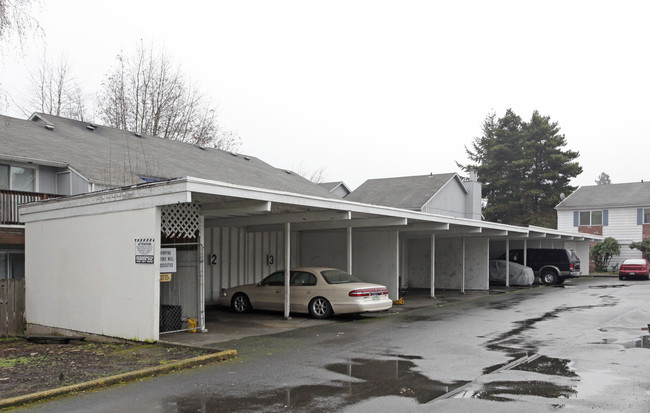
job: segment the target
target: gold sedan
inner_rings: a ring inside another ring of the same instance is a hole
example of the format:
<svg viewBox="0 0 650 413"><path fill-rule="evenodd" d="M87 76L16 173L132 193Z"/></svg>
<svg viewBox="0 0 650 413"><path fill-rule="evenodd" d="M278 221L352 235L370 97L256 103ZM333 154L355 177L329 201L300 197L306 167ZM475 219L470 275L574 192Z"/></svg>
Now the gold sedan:
<svg viewBox="0 0 650 413"><path fill-rule="evenodd" d="M330 268L305 267L290 270L290 311L298 313L309 313L312 317L320 319L329 317L334 314L355 313L384 311L392 308L392 301L388 296L388 291L386 286L364 282L357 277L341 270ZM229 306L236 312L241 313L256 309L283 311L284 308L285 271L281 270L270 274L259 283L239 286L227 289L223 289L218 301L220 305Z"/></svg>

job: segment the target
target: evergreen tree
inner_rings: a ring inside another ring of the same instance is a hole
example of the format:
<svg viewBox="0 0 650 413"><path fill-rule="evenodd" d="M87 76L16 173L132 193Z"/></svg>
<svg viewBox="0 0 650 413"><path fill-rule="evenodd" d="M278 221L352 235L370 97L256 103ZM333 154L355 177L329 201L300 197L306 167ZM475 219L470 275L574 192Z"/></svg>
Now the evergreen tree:
<svg viewBox="0 0 650 413"><path fill-rule="evenodd" d="M541 116L536 110L528 122L524 121L509 108L503 117L498 119L494 113L488 115L482 125L482 136L475 138L471 149L465 148L471 164L458 166L465 171L472 169L476 170L483 185L483 196L488 201L483 213L487 220L516 225L535 225L549 227L556 227L556 215L554 207L560 200L560 193L571 193L576 188L569 185L570 180L582 172L582 168L574 160L579 156L578 152L563 149L567 143L556 122L551 122L549 116Z"/></svg>

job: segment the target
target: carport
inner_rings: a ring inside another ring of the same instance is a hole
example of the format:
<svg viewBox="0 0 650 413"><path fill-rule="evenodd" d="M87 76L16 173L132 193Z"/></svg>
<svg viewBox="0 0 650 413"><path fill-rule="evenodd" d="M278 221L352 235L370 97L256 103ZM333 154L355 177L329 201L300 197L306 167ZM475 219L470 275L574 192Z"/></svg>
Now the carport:
<svg viewBox="0 0 650 413"><path fill-rule="evenodd" d="M569 237L576 245L587 241L574 235L450 217L244 186L196 178L186 177L29 204L20 209L26 228L26 317L31 332L54 331L79 332L146 341L160 339L162 306L180 307L182 329L189 329L188 319L196 319L198 330L205 327L205 304L215 302L222 288L259 281L270 272L295 266L329 266L347 269L367 281L387 285L391 299L398 299L400 285L429 288L434 297L435 288L489 290L488 265L494 242L526 241L531 234L542 243L548 236ZM176 272L169 270L171 281L186 280L175 286L162 279L167 262L161 267L161 249L176 249ZM285 318L289 317L288 286L285 290ZM165 303L174 298L178 303Z"/></svg>

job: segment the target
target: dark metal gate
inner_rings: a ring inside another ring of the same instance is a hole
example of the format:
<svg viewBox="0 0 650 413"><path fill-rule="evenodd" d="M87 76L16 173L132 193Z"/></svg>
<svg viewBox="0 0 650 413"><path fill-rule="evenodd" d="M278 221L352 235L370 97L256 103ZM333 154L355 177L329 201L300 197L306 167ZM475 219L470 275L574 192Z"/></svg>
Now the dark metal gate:
<svg viewBox="0 0 650 413"><path fill-rule="evenodd" d="M160 334L182 331L195 330L200 330L204 329L203 308L203 277L202 273L203 255L203 246L199 243L172 243L161 245L161 248L173 248L176 252L176 272L171 274L170 280L165 280L165 276L161 274L160 297L160 315L159 330Z"/></svg>

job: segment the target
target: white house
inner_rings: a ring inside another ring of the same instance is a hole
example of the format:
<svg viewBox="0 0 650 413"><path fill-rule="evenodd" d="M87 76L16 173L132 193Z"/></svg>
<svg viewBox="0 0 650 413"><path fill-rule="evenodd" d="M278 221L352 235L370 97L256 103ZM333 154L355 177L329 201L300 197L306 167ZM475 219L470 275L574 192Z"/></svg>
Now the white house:
<svg viewBox="0 0 650 413"><path fill-rule="evenodd" d="M584 186L580 187L556 206L557 214L557 229L564 231L573 231L606 237L611 237L617 240L621 247L621 254L612 259L611 265L618 265L627 258L641 258L641 252L629 248L630 243L650 239L650 182L645 182Z"/></svg>

